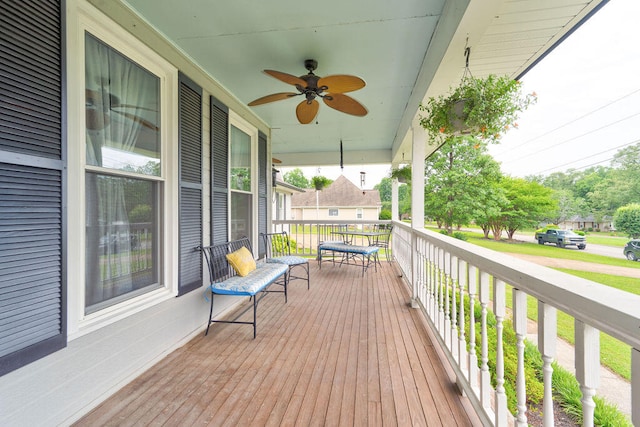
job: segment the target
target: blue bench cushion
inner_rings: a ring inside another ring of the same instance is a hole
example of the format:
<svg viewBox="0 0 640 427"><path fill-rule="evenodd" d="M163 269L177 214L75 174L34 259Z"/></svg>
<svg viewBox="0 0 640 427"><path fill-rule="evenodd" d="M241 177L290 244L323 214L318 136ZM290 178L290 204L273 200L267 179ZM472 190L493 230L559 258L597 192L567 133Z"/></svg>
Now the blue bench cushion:
<svg viewBox="0 0 640 427"><path fill-rule="evenodd" d="M352 245L341 243L327 242L320 245L319 248L322 250L327 250L339 252L352 253L364 255L370 255L375 253L379 251L379 247L375 246L366 246Z"/></svg>
<svg viewBox="0 0 640 427"><path fill-rule="evenodd" d="M246 276L233 276L227 279L223 282L214 283L210 285L211 291L217 294L248 296L253 296L270 284L276 280L288 270L288 266L280 263L258 263L256 269Z"/></svg>
<svg viewBox="0 0 640 427"><path fill-rule="evenodd" d="M278 263L285 264L291 266L302 264L307 264L308 260L302 257L289 255L290 256L283 256L271 258L267 259L267 263Z"/></svg>

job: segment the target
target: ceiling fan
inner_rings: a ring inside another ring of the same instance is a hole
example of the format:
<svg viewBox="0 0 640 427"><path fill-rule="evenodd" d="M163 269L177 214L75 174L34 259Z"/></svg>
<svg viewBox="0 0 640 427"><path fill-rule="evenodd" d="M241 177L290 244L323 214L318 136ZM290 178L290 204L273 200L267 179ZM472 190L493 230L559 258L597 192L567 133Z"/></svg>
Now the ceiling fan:
<svg viewBox="0 0 640 427"><path fill-rule="evenodd" d="M305 99L296 107L296 116L301 124L311 123L318 113L319 104L316 98L322 98L325 104L332 108L345 113L357 116L365 116L368 112L366 108L353 98L343 93L354 91L363 88L366 83L359 77L348 75L332 75L324 77L317 76L313 72L317 67L317 61L308 58L303 64L309 73L299 77L289 74L273 70L264 70L265 73L281 81L295 86L298 92L282 92L269 95L256 99L247 105L254 106L285 99L304 94Z"/></svg>

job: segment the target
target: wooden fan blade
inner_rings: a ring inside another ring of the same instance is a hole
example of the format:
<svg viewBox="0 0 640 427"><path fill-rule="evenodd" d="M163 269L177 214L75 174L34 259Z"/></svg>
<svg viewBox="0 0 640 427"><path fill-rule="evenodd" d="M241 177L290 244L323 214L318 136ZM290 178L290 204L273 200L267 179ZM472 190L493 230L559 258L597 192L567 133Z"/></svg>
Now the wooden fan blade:
<svg viewBox="0 0 640 427"><path fill-rule="evenodd" d="M367 84L361 78L349 75L331 75L319 79L317 83L318 87L326 86L328 88L324 91L331 93L343 93L357 90L362 88Z"/></svg>
<svg viewBox="0 0 640 427"><path fill-rule="evenodd" d="M338 93L333 93L330 95L326 95L323 99L326 105L341 112L357 116L365 116L368 112L364 106L354 99L346 95Z"/></svg>
<svg viewBox="0 0 640 427"><path fill-rule="evenodd" d="M247 105L254 106L263 104L280 100L287 99L294 96L300 95L300 93L287 92L285 93L277 93L265 96L252 101Z"/></svg>
<svg viewBox="0 0 640 427"><path fill-rule="evenodd" d="M154 131L158 131L159 129L156 125L136 115L130 113L118 111L116 110L112 110L112 112L116 113L129 119L140 124L140 125L145 127Z"/></svg>
<svg viewBox="0 0 640 427"><path fill-rule="evenodd" d="M317 100L313 99L310 104L307 100L302 101L296 108L296 115L298 119L301 124L306 124L311 123L316 116L318 112L319 108L319 104Z"/></svg>
<svg viewBox="0 0 640 427"><path fill-rule="evenodd" d="M296 76L282 72L277 71L273 70L263 70L263 72L279 80L292 85L299 85L303 88L307 87L307 83L302 79Z"/></svg>

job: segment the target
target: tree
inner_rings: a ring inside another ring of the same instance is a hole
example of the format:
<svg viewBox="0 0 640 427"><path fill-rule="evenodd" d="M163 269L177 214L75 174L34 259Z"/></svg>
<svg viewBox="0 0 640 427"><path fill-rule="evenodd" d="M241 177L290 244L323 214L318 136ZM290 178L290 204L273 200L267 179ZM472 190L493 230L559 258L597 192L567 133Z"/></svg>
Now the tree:
<svg viewBox="0 0 640 427"><path fill-rule="evenodd" d="M614 224L617 230L624 232L631 238L640 238L640 204L636 203L633 203L617 209L614 216Z"/></svg>
<svg viewBox="0 0 640 427"><path fill-rule="evenodd" d="M386 210L391 211L391 204L392 192L391 188L392 184L392 179L388 177L385 177L373 188L379 191L382 204L382 210ZM403 185L398 186L398 209L399 215L410 213L411 206L410 193L410 184Z"/></svg>
<svg viewBox="0 0 640 427"><path fill-rule="evenodd" d="M283 177L284 181L299 188L307 189L305 188L311 188L310 182L304 175L303 171L299 168L295 168L290 171L286 172Z"/></svg>
<svg viewBox="0 0 640 427"><path fill-rule="evenodd" d="M507 231L508 240L512 240L515 233L518 229L524 228L530 226L535 226L542 220L548 218L553 211L557 209L557 203L552 196L552 190L544 186L534 182L530 182L522 178L504 177L500 182L500 186L504 189L504 193L506 198L509 202L507 206L503 207L502 214L502 228Z"/></svg>
<svg viewBox="0 0 640 427"><path fill-rule="evenodd" d="M486 154L486 145L470 137L452 137L438 150L431 155L425 162L426 171L425 192L425 215L444 226L448 233L452 233L454 225L465 225L471 223L475 215L492 194L486 190L501 177L499 165L490 155Z"/></svg>

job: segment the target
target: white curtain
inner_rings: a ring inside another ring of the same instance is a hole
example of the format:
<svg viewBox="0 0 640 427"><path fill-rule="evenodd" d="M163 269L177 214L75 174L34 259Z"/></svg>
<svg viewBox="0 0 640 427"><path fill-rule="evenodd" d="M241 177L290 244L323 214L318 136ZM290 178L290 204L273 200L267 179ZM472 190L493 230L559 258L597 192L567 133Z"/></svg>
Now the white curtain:
<svg viewBox="0 0 640 427"><path fill-rule="evenodd" d="M134 152L142 127L159 125L145 119L144 114L150 110L144 106L156 104L158 95L157 78L88 34L85 39L86 115L86 164L95 166L119 169L118 157L126 157L128 152ZM130 233L127 204L125 198L126 178L114 177L88 172L86 176L87 208L86 306L97 304L126 293L132 290Z"/></svg>

